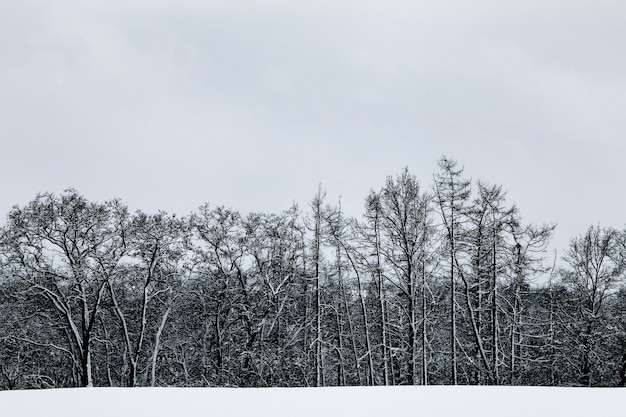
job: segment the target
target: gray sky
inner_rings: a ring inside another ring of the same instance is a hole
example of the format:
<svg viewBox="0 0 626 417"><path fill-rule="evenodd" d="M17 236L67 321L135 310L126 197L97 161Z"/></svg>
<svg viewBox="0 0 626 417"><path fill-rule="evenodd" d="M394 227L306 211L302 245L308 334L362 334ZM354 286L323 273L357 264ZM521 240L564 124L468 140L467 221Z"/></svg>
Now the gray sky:
<svg viewBox="0 0 626 417"><path fill-rule="evenodd" d="M342 195L344 210L360 216L366 193L406 166L428 187L438 159L444 153L464 165L468 176L503 185L527 221L559 222L554 245L563 250L570 238L596 223L622 228L625 222L626 88L626 4L623 0L506 2L481 0L467 1L216 0L140 1L135 0L45 1L0 1L0 216L4 217L12 205L28 203L38 191L59 192L72 186L94 201L120 196L132 209L188 213L205 202L244 210L279 211L296 202L305 208L321 181L332 202Z"/></svg>

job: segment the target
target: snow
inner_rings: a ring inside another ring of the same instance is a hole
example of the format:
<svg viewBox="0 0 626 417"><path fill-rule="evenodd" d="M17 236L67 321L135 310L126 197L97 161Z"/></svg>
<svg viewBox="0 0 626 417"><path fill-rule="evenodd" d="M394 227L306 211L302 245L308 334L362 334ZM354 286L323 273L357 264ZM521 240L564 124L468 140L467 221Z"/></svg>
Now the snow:
<svg viewBox="0 0 626 417"><path fill-rule="evenodd" d="M2 415L10 416L83 417L151 416L244 416L248 417L315 416L373 416L377 417L419 415L439 417L444 416L510 416L565 416L569 417L614 414L622 409L626 391L618 388L593 388L481 387L438 387L431 387L275 388L244 389L232 388L96 388L13 391L0 392Z"/></svg>

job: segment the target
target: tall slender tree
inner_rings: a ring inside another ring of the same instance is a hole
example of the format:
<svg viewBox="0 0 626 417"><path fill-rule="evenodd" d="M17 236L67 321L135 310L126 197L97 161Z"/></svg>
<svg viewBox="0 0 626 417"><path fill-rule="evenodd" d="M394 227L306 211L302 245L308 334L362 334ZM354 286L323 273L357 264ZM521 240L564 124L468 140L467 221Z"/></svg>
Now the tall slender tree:
<svg viewBox="0 0 626 417"><path fill-rule="evenodd" d="M459 237L461 235L466 207L471 191L471 181L463 178L463 168L459 168L457 162L444 156L438 162L439 170L434 176L434 198L444 227L446 243L448 248L449 275L450 291L450 321L451 325L450 338L450 368L451 372L450 379L451 384L456 385L458 381L457 356L457 335L456 328L457 324L456 309L456 275L459 247L461 243Z"/></svg>
<svg viewBox="0 0 626 417"><path fill-rule="evenodd" d="M314 284L313 290L314 294L315 337L314 341L315 349L314 359L316 380L316 386L320 387L325 385L324 376L324 359L323 344L322 321L323 310L322 301L322 279L321 274L323 230L322 227L325 194L320 187L310 204L312 220L313 224L312 229L313 235L311 245L312 279Z"/></svg>
<svg viewBox="0 0 626 417"><path fill-rule="evenodd" d="M365 208L365 219L363 223L356 223L356 228L359 238L363 242L360 246L358 253L366 253L361 256L362 262L375 284L375 295L377 311L375 315L378 317L377 323L380 333L380 344L382 367L382 381L383 385L388 385L392 384L392 379L390 349L388 333L387 310L387 300L385 286L385 280L383 272L381 241L382 241L381 232L381 202L379 193L372 191L366 199Z"/></svg>

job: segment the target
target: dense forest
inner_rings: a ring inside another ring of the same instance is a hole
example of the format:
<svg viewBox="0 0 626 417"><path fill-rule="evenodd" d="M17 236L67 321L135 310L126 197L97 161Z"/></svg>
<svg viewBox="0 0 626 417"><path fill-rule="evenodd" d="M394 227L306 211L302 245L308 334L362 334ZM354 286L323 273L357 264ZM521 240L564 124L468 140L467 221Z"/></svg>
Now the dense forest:
<svg viewBox="0 0 626 417"><path fill-rule="evenodd" d="M440 384L586 386L626 386L626 232L594 225L575 237L559 259L546 251L555 225L525 223L518 208L507 203L503 186L469 180L457 162L443 157L427 186L406 169L366 196L360 219L343 214L340 203L328 202L321 187L304 209L294 206L280 213L241 213L231 208L204 205L186 218L166 213L130 213L122 201L91 202L73 189L60 194L38 194L29 204L11 209L0 233L0 389L94 386L230 386L240 387Z"/></svg>

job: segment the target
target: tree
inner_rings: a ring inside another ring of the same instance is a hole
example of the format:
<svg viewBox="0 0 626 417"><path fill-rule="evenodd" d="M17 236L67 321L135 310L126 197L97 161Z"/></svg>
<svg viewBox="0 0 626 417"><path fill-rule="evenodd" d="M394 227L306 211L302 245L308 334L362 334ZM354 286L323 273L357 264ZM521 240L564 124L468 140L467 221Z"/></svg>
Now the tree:
<svg viewBox="0 0 626 417"><path fill-rule="evenodd" d="M612 357L616 358L616 366L612 373L617 373L617 386L622 387L626 387L626 285L622 285L620 289L615 295L615 297L609 308L610 314L609 313L610 320L608 328L608 332L614 331L612 347Z"/></svg>
<svg viewBox="0 0 626 417"><path fill-rule="evenodd" d="M463 178L463 168L457 168L457 162L444 156L438 162L439 172L434 175L434 196L444 228L444 233L448 249L450 294L450 315L451 331L450 335L451 375L451 384L456 385L458 381L457 366L456 301L456 277L455 272L458 266L459 237L462 231L462 218L466 209L466 204L471 192L471 181Z"/></svg>
<svg viewBox="0 0 626 417"><path fill-rule="evenodd" d="M138 385L138 372L140 365L150 370L150 385L155 386L157 357L161 346L161 337L171 311L176 287L180 287L180 283L188 236L186 221L162 212L153 215L137 212L133 217L125 236L128 256L132 258L132 262L107 281L113 309L120 323L125 346L124 353L129 365L127 385L133 387ZM152 349L148 352L145 347L150 332L152 332Z"/></svg>
<svg viewBox="0 0 626 417"><path fill-rule="evenodd" d="M354 229L356 225L354 221L344 220L340 204L337 208L329 210L326 220L331 243L336 247L337 268L336 269L343 297L343 304L348 321L355 360L355 366L359 383L361 381L359 369L360 365L355 341L358 337L356 326L353 326L348 299L350 291L349 285L344 285L341 262L343 253L347 259L349 265L348 270L354 271L356 283L356 296L362 323L362 334L365 351L363 357L367 359L366 374L366 385L374 385L376 381L376 373L373 355L373 346L371 332L371 324L364 294L364 279L362 275L366 269L363 265L365 258L355 246L358 237Z"/></svg>
<svg viewBox="0 0 626 417"><path fill-rule="evenodd" d="M74 386L71 375L64 371L73 366L70 357L54 347L60 337L58 327L48 312L42 311L41 302L29 295L29 288L24 282L8 277L2 277L0 281L0 316L2 320L0 324L0 390L55 388Z"/></svg>
<svg viewBox="0 0 626 417"><path fill-rule="evenodd" d="M387 240L383 253L393 275L388 278L400 292L404 301L400 307L406 328L406 339L404 343L406 354L406 372L405 383L412 385L418 384L417 365L419 361L417 356L419 327L425 323L425 317L419 317L418 297L425 292L425 287L420 288L421 276L427 272L423 270L425 258L425 247L429 238L428 219L430 215L429 196L421 192L419 181L405 169L397 178L388 177L384 187L380 192L381 218L382 231ZM423 366L422 373L422 381L426 378L427 370Z"/></svg>
<svg viewBox="0 0 626 417"><path fill-rule="evenodd" d="M537 299L542 293L531 288L534 278L539 275L547 273L551 270L542 263L550 239L556 225L528 225L522 226L517 222L513 222L511 232L513 243L509 248L509 258L506 274L505 312L509 321L509 361L508 368L510 385L517 385L519 381L524 381L523 370L532 367L534 361L538 366L542 359L539 350L545 348L545 344L533 344L532 340L551 340L551 332L537 332L547 320L551 326L552 317L548 306L548 318L544 309L533 308L533 298ZM536 352L528 353L529 347L535 345Z"/></svg>
<svg viewBox="0 0 626 417"><path fill-rule="evenodd" d="M360 256L361 262L375 283L375 295L377 314L372 314L378 318L376 325L379 329L382 367L383 376L382 381L385 386L392 384L391 359L388 332L387 309L387 301L383 271L382 256L381 212L382 208L379 193L372 191L365 200L365 221L361 223L355 222L357 239L361 241L357 252Z"/></svg>
<svg viewBox="0 0 626 417"><path fill-rule="evenodd" d="M245 219L246 238L248 251L253 260L250 270L251 276L257 276L262 284L259 294L259 304L263 306L264 318L260 323L259 342L259 376L264 386L291 386L300 384L307 380L306 349L301 348L304 331L307 324L305 320L306 292L306 279L304 267L305 255L304 235L305 230L299 209L295 206L279 214L252 213Z"/></svg>
<svg viewBox="0 0 626 417"><path fill-rule="evenodd" d="M91 203L74 190L69 190L58 196L48 193L39 195L24 208L14 207L9 214L1 245L8 262L10 274L28 284L29 292L40 300L42 309L56 316L53 320L60 324L62 333L58 341L49 346L70 356L76 372L78 386L93 386L92 361L93 336L106 285L116 272L126 251L125 230L128 223L128 211L117 199L103 203Z"/></svg>
<svg viewBox="0 0 626 417"><path fill-rule="evenodd" d="M253 381L252 352L260 328L255 323L258 319L255 310L253 294L256 282L247 272L245 266L249 260L246 251L245 233L240 212L222 207L211 209L205 204L191 219L193 234L193 246L196 279L204 282L209 312L205 325L212 329L212 341L210 345L213 355L215 367L215 379L213 383L217 385L249 385Z"/></svg>
<svg viewBox="0 0 626 417"><path fill-rule="evenodd" d="M477 187L478 195L471 209L474 220L469 233L475 236L471 245L472 257L474 270L472 282L461 269L459 273L466 289L466 303L471 313L470 318L476 344L475 351L479 363L481 358L491 384L497 385L500 381L499 367L502 360L500 334L501 330L500 313L503 309L499 289L510 260L511 230L519 226L519 218L516 207L505 208L505 194L501 186L489 185L479 181ZM482 341L484 328L488 329L489 335ZM490 353L490 360L487 362L487 348ZM483 312L487 313L484 321ZM484 293L488 296L483 300Z"/></svg>
<svg viewBox="0 0 626 417"><path fill-rule="evenodd" d="M574 350L577 354L579 382L581 386L590 386L594 384L594 376L597 372L600 359L598 342L605 330L600 327L605 318L605 308L609 297L613 295L623 277L626 266L621 258L619 235L618 230L596 226L592 226L582 235L571 240L569 248L564 258L568 266L561 271L561 279L563 283L573 294L576 307L575 316L571 318L571 322L568 328Z"/></svg>
<svg viewBox="0 0 626 417"><path fill-rule="evenodd" d="M322 282L321 274L322 252L322 234L323 206L324 194L320 187L314 198L310 204L312 211L313 231L313 236L311 244L311 260L313 264L313 269L312 278L314 285L314 306L315 328L315 337L314 341L315 349L315 357L316 386L320 387L325 385L324 376L324 361L323 344L322 321Z"/></svg>
<svg viewBox="0 0 626 417"><path fill-rule="evenodd" d="M361 373L360 356L357 345L357 331L352 306L353 297L347 282L350 272L355 272L357 277L357 299L362 300L362 295L359 291L360 287L359 273L351 253L348 248L349 242L347 232L348 224L345 220L339 203L336 207L325 206L322 225L327 245L333 248L335 253L335 261L329 272L327 282L324 288L327 299L326 303L331 305L330 309L334 314L336 343L333 347L337 357L336 376L337 385L347 385L349 380L354 380L357 385L363 384ZM368 359L365 376L365 384L371 385L373 373L373 365L369 351L369 331L367 324L367 314L362 316L364 323L363 329L365 336L366 351L363 356ZM345 359L344 351L348 350L346 344L350 345L354 367L350 370ZM362 301L361 304L361 315L364 311Z"/></svg>

